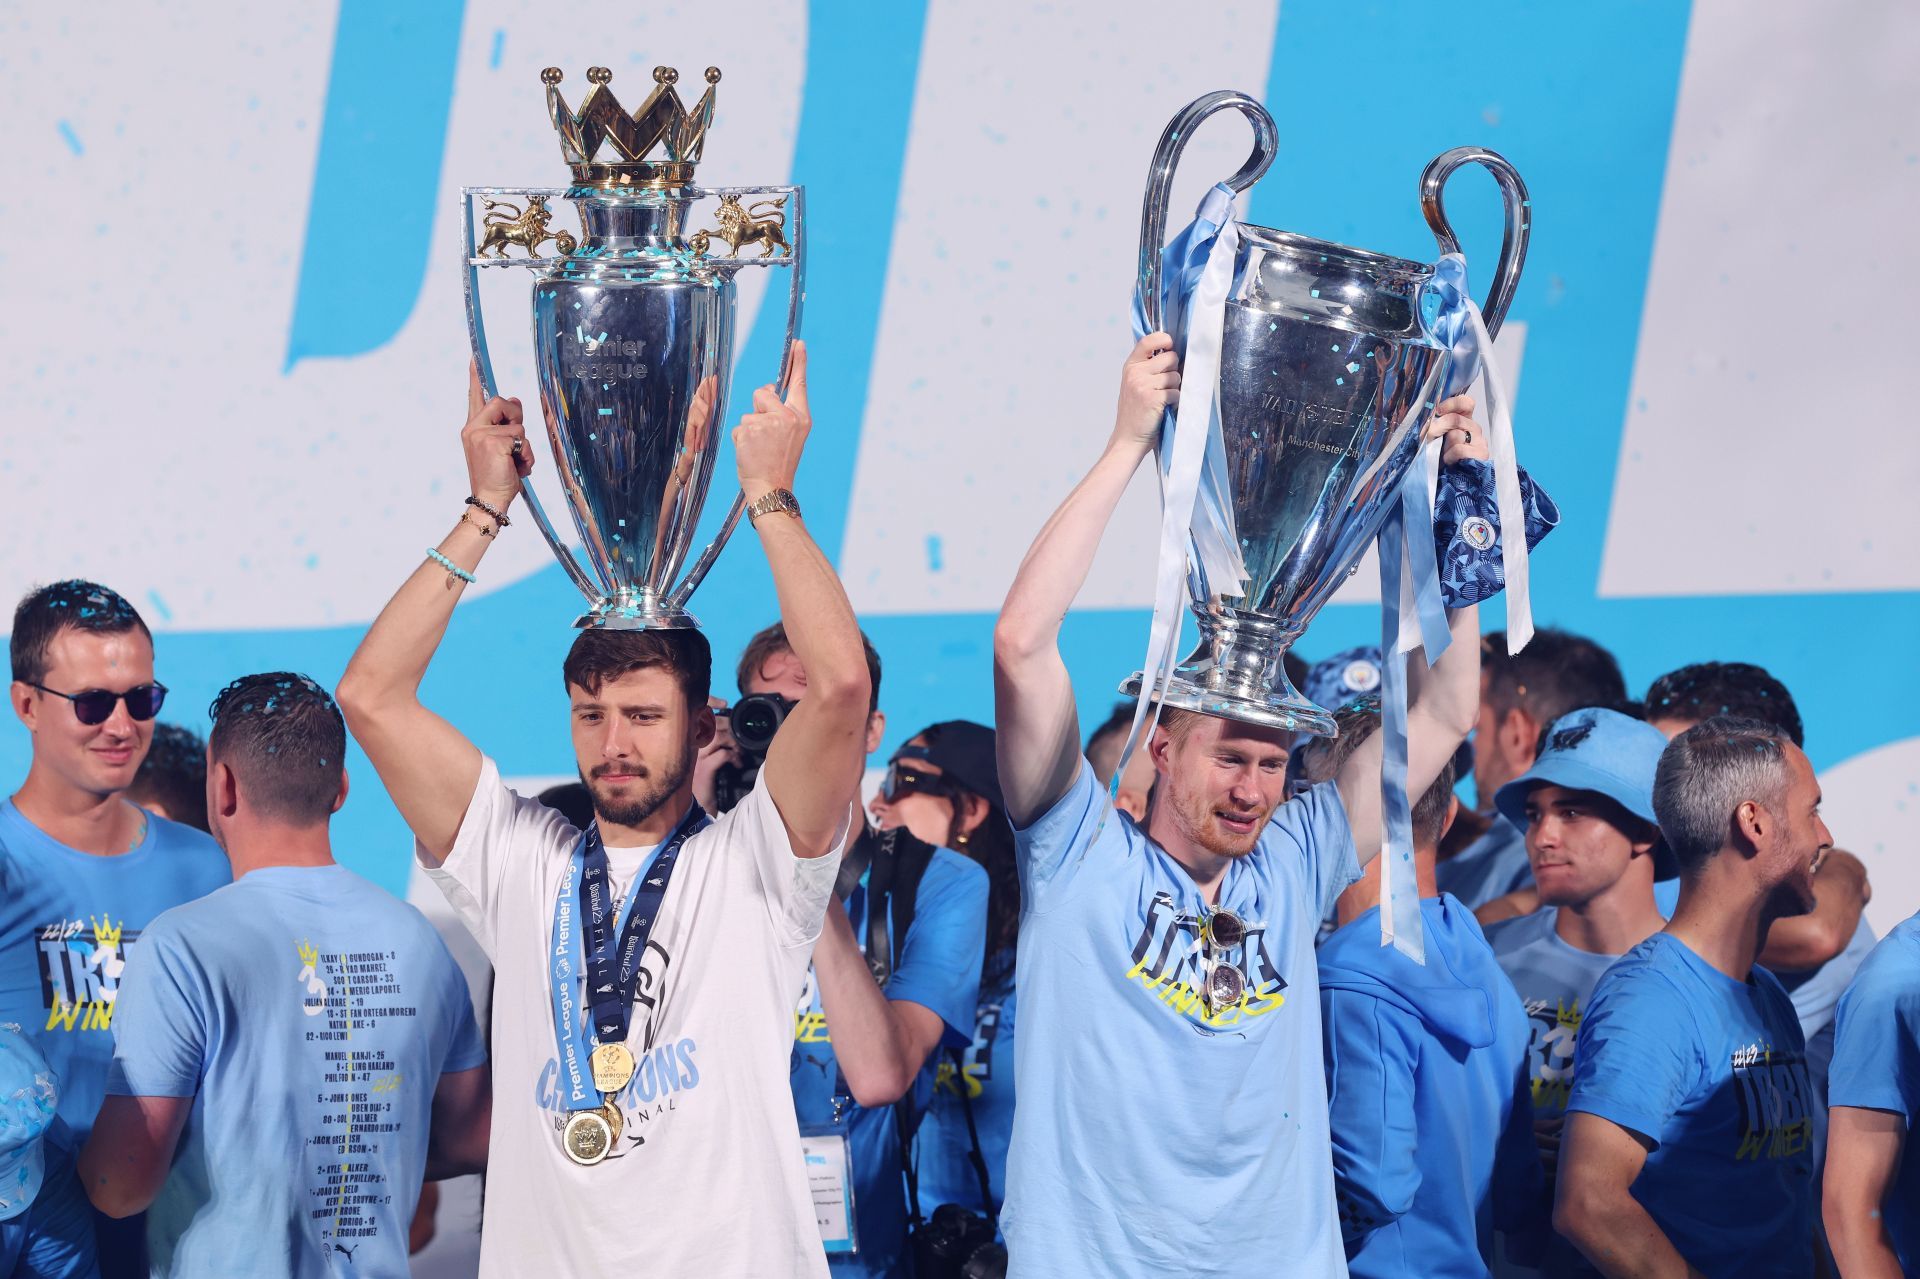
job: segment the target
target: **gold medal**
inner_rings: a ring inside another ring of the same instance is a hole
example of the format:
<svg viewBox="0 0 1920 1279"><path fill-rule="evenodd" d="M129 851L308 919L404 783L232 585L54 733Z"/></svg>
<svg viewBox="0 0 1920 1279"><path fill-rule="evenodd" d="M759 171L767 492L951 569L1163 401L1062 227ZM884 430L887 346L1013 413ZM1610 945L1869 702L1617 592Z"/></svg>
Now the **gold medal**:
<svg viewBox="0 0 1920 1279"><path fill-rule="evenodd" d="M574 1111L565 1124L562 1135L563 1148L569 1160L584 1166L590 1166L603 1160L611 1148L614 1138L613 1131L601 1109Z"/></svg>
<svg viewBox="0 0 1920 1279"><path fill-rule="evenodd" d="M597 1045L590 1055L590 1066L595 1087L603 1093L616 1093L625 1088L635 1073L636 1063L631 1051L621 1042Z"/></svg>
<svg viewBox="0 0 1920 1279"><path fill-rule="evenodd" d="M618 1142L622 1134L624 1126L623 1114L616 1099L609 1097L604 1103L599 1112L605 1119L610 1130L609 1149Z"/></svg>

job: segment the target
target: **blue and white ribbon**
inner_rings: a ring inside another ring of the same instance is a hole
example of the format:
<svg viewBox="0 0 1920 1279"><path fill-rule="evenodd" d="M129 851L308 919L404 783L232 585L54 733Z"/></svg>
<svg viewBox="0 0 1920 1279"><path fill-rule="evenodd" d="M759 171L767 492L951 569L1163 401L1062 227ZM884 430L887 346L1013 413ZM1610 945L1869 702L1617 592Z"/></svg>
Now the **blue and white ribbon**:
<svg viewBox="0 0 1920 1279"><path fill-rule="evenodd" d="M1413 859L1408 771L1408 655L1418 647L1429 665L1438 660L1450 641L1433 545L1433 504L1443 440L1425 443L1420 461L1403 480L1398 505L1382 527L1379 544L1383 613L1382 765L1383 847L1380 854L1382 945L1391 944L1416 962L1424 963L1424 931ZM1509 405L1483 316L1467 288L1466 262L1460 254L1447 254L1436 263L1432 290L1439 309L1429 322L1430 331L1451 351L1452 362L1439 396L1447 398L1482 378L1485 418L1501 523L1501 551L1508 592L1506 604L1509 652L1518 652L1532 636L1525 529Z"/></svg>
<svg viewBox="0 0 1920 1279"><path fill-rule="evenodd" d="M1144 661L1142 690L1117 777L1158 714L1159 702L1152 697L1176 667L1186 579L1190 569L1200 574L1208 593L1237 597L1248 579L1235 531L1218 404L1225 317L1239 237L1233 190L1221 183L1207 191L1193 221L1171 240L1162 254L1161 298L1164 327L1182 353L1182 393L1177 410L1168 414L1159 445L1163 504L1153 617ZM1136 288L1132 313L1136 340L1149 332L1143 294Z"/></svg>

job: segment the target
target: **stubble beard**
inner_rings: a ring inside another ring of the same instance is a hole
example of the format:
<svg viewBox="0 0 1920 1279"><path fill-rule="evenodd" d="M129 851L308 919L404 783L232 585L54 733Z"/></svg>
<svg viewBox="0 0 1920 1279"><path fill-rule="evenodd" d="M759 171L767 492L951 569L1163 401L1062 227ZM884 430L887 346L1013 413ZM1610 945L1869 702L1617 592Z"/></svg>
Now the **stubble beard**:
<svg viewBox="0 0 1920 1279"><path fill-rule="evenodd" d="M581 779L588 791L596 818L603 824L632 828L644 823L686 785L692 769L694 753L689 750L660 773L639 765L641 789L638 794L624 800L614 800L605 795L586 772L581 772ZM610 767L602 764L594 770L596 775Z"/></svg>

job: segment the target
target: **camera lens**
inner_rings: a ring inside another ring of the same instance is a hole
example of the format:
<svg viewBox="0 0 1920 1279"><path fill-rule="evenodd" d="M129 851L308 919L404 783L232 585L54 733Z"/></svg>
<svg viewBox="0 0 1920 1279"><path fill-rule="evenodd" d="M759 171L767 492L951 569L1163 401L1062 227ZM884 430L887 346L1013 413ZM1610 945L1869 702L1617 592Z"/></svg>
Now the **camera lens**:
<svg viewBox="0 0 1920 1279"><path fill-rule="evenodd" d="M752 755L764 756L792 704L775 694L752 694L741 698L731 709L730 718L734 737L743 750Z"/></svg>

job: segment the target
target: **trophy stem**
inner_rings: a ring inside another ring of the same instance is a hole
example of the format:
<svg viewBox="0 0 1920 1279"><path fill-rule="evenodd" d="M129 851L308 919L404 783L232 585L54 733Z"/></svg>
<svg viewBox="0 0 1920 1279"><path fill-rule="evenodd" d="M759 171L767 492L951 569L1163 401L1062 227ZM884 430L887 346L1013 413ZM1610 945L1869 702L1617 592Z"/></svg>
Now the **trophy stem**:
<svg viewBox="0 0 1920 1279"><path fill-rule="evenodd" d="M1200 645L1176 669L1169 681L1153 693L1161 705L1318 737L1336 734L1332 714L1299 694L1285 674L1283 656L1304 630L1284 627L1272 619L1234 609L1195 606L1194 611L1200 631ZM1138 696L1144 676L1137 674L1120 687L1123 695Z"/></svg>

